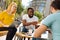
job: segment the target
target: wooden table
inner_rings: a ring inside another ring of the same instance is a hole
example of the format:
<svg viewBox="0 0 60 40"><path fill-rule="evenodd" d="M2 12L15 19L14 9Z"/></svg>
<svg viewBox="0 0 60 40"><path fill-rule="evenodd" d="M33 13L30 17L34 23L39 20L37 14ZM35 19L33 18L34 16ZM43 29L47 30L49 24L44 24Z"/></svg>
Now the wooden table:
<svg viewBox="0 0 60 40"><path fill-rule="evenodd" d="M20 32L21 33L16 33L16 37L17 36L21 37L32 38L32 36L29 36L24 34Z"/></svg>
<svg viewBox="0 0 60 40"><path fill-rule="evenodd" d="M0 36L2 36L6 35L8 31L0 31Z"/></svg>
<svg viewBox="0 0 60 40"><path fill-rule="evenodd" d="M29 36L24 34L20 32L21 33L16 33L16 36L20 38L21 40L24 39L25 40L25 38L28 38L28 40L32 38L32 36Z"/></svg>
<svg viewBox="0 0 60 40"><path fill-rule="evenodd" d="M23 34L20 32L21 33L16 33L16 36L21 37L19 38L32 38L32 36L30 36ZM48 39L42 38L40 39L45 40L46 40ZM24 39L24 40L25 40L26 39Z"/></svg>
<svg viewBox="0 0 60 40"><path fill-rule="evenodd" d="M32 36L29 36L24 34L20 32L15 34L17 35L15 36L22 38L32 38ZM8 31L0 31L0 37L6 35ZM43 37L42 39L44 39ZM46 40L47 40L47 39L46 38Z"/></svg>

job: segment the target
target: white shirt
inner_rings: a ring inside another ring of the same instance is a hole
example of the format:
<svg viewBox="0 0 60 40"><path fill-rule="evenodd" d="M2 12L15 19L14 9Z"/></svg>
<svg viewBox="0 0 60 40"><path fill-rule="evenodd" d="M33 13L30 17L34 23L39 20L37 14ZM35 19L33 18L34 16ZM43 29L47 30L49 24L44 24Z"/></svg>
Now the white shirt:
<svg viewBox="0 0 60 40"><path fill-rule="evenodd" d="M38 22L38 18L35 16L34 16L31 18L29 18L28 14L24 14L26 15L23 15L22 20L26 20L27 24L29 22L36 22L34 21ZM33 29L34 31L35 27L34 25L30 25L27 27L26 25L26 28L31 29Z"/></svg>

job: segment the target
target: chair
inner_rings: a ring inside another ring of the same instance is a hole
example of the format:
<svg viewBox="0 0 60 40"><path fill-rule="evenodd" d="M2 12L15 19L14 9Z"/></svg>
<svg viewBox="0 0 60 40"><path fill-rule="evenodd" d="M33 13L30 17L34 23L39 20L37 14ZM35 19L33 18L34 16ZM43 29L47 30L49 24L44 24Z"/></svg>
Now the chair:
<svg viewBox="0 0 60 40"><path fill-rule="evenodd" d="M6 35L8 31L0 31L0 37Z"/></svg>

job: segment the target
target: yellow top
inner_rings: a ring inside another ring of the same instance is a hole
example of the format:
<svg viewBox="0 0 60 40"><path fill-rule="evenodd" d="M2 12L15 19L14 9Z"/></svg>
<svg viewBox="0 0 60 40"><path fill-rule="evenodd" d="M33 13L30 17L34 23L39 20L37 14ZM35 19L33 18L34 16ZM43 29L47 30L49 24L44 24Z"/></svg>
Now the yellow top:
<svg viewBox="0 0 60 40"><path fill-rule="evenodd" d="M15 15L13 14L9 14L5 11L4 11L0 13L0 21L5 25L10 25L14 20ZM0 27L3 27L2 23L1 25L0 23Z"/></svg>

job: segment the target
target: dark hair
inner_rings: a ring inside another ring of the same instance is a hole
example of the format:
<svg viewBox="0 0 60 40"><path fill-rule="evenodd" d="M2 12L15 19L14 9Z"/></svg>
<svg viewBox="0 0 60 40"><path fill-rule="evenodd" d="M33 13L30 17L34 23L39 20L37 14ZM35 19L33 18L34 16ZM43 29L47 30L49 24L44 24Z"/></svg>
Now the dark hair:
<svg viewBox="0 0 60 40"><path fill-rule="evenodd" d="M56 1L60 1L60 0L54 0Z"/></svg>
<svg viewBox="0 0 60 40"><path fill-rule="evenodd" d="M29 8L28 7L27 12L31 9L34 14L34 9L33 8Z"/></svg>
<svg viewBox="0 0 60 40"><path fill-rule="evenodd" d="M58 0L56 0L52 2L51 5L53 7L55 8L53 9L60 10L60 1Z"/></svg>

